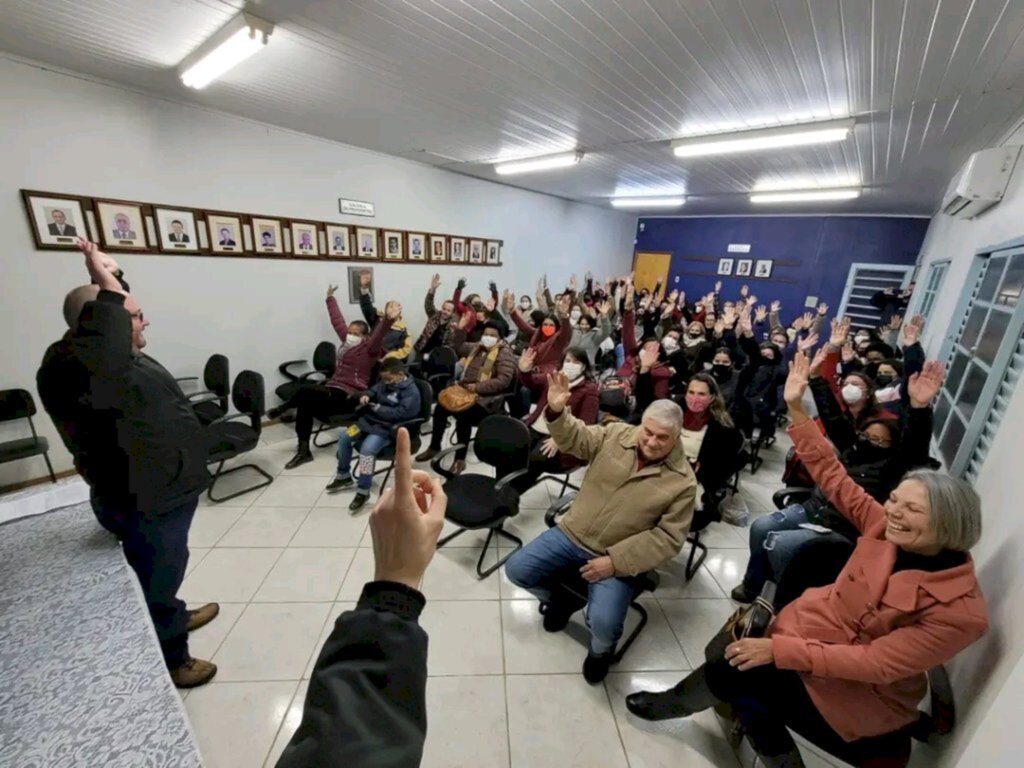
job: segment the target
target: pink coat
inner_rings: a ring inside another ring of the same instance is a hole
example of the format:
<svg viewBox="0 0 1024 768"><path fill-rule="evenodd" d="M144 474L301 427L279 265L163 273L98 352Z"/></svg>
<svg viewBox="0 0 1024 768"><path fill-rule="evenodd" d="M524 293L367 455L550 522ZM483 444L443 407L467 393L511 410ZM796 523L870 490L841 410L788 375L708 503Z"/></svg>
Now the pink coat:
<svg viewBox="0 0 1024 768"><path fill-rule="evenodd" d="M892 732L918 719L917 705L927 691L926 670L946 662L985 633L988 627L987 608L969 554L964 565L939 571L904 570L892 573L898 547L885 540L885 508L852 481L815 424L809 421L788 429L801 459L833 505L862 531L854 552L834 585L809 590L782 611L770 630L776 667L800 672L810 696L828 724L847 741Z"/></svg>

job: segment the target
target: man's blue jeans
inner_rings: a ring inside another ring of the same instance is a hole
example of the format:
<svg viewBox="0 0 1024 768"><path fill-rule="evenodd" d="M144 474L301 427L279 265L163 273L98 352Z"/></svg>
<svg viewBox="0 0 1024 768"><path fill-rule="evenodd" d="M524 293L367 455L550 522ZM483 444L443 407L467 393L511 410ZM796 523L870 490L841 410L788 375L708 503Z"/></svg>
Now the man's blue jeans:
<svg viewBox="0 0 1024 768"><path fill-rule="evenodd" d="M352 438L347 431L342 431L339 436L337 447L338 466L337 473L339 477L350 477L353 449L357 448L361 458L359 465L360 473L357 482L357 488L361 491L368 492L371 488L376 456L391 443L391 438L374 434L360 434Z"/></svg>
<svg viewBox="0 0 1024 768"><path fill-rule="evenodd" d="M579 547L557 526L544 532L512 556L505 564L506 575L515 584L529 591L544 603L551 600L551 579L554 574L569 568L578 569L598 556ZM622 634L626 613L635 591L631 581L614 576L589 585L586 623L591 635L590 652L595 655L605 654L614 650Z"/></svg>
<svg viewBox="0 0 1024 768"><path fill-rule="evenodd" d="M779 582L796 552L807 543L832 538L846 542L846 538L832 532L822 533L799 527L803 523L808 523L808 517L803 505L796 504L760 517L752 523L750 529L750 557L743 582L749 592L759 593L767 580Z"/></svg>

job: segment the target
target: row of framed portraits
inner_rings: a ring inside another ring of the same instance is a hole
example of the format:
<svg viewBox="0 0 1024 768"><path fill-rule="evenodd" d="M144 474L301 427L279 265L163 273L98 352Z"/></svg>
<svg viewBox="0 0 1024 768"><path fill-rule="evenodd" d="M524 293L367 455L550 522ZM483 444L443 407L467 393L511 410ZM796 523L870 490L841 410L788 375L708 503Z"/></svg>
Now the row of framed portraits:
<svg viewBox="0 0 1024 768"><path fill-rule="evenodd" d="M404 262L457 263L486 266L500 266L503 241L461 236L216 211L26 190L21 192L37 249L76 250L78 236L93 240L109 251L282 258Z"/></svg>
<svg viewBox="0 0 1024 768"><path fill-rule="evenodd" d="M767 259L760 259L755 261L750 259L719 258L717 274L721 276L753 277L758 278L770 278L773 270L773 260Z"/></svg>

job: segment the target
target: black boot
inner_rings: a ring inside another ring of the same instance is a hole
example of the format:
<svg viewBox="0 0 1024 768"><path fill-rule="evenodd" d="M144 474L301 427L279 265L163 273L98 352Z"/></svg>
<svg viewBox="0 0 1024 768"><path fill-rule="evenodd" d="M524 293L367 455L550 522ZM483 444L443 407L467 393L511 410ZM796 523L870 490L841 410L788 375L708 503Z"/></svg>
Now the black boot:
<svg viewBox="0 0 1024 768"><path fill-rule="evenodd" d="M761 764L765 768L806 768L798 748L795 745L789 752L779 755L774 756L756 755Z"/></svg>
<svg viewBox="0 0 1024 768"><path fill-rule="evenodd" d="M626 708L636 716L646 720L655 721L689 716L714 706L718 701L707 686L703 665L671 689L661 692L637 692L626 697Z"/></svg>
<svg viewBox="0 0 1024 768"><path fill-rule="evenodd" d="M290 470L309 462L313 462L313 457L308 444L300 444L295 455L284 467L286 470Z"/></svg>
<svg viewBox="0 0 1024 768"><path fill-rule="evenodd" d="M582 671L584 677L588 683L595 684L602 682L607 675L614 658L614 651L610 651L603 654L597 655L589 652L585 660Z"/></svg>
<svg viewBox="0 0 1024 768"><path fill-rule="evenodd" d="M575 611L571 606L566 605L562 602L552 600L541 604L540 611L543 616L543 627L548 632L559 632L565 629L569 622L572 615Z"/></svg>
<svg viewBox="0 0 1024 768"><path fill-rule="evenodd" d="M731 599L737 602L747 604L752 603L759 596L760 591L756 592L747 588L745 582L732 589L730 595Z"/></svg>

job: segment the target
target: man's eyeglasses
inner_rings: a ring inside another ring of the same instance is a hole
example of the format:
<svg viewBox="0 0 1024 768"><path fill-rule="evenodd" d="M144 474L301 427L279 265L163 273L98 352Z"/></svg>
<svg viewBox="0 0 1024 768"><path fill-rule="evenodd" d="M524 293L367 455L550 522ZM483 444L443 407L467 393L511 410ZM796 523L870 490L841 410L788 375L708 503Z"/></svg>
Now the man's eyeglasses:
<svg viewBox="0 0 1024 768"><path fill-rule="evenodd" d="M141 322L144 322L144 314L142 310L138 310L138 311L130 313L130 315L133 319L137 319Z"/></svg>

